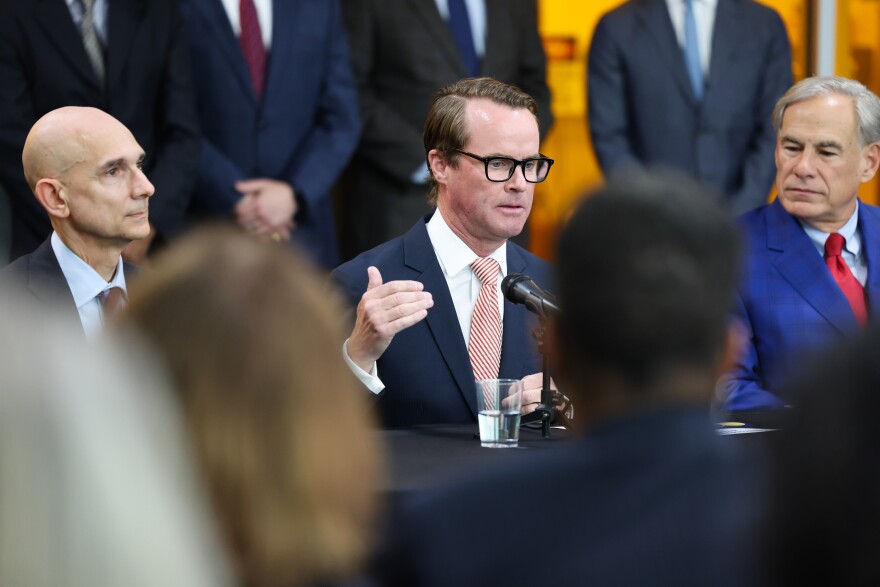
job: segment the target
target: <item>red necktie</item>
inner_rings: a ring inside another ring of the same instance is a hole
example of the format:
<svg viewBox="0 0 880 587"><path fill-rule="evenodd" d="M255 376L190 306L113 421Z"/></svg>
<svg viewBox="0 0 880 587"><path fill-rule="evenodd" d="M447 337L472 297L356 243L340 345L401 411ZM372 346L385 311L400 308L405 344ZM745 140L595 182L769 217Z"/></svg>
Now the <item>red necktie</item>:
<svg viewBox="0 0 880 587"><path fill-rule="evenodd" d="M826 263L832 275L847 299L859 323L864 324L867 319L867 310L864 290L862 286L852 273L841 254L846 240L838 233L832 233L825 242L825 257Z"/></svg>
<svg viewBox="0 0 880 587"><path fill-rule="evenodd" d="M240 17L241 33L239 41L249 70L253 86L258 99L262 98L264 86L265 72L267 57L255 6L252 0L240 0Z"/></svg>
<svg viewBox="0 0 880 587"><path fill-rule="evenodd" d="M471 322L468 349L471 362L476 380L493 379L498 377L500 365L502 334L502 327L497 295L497 284L500 264L491 257L475 259L471 266L481 285Z"/></svg>

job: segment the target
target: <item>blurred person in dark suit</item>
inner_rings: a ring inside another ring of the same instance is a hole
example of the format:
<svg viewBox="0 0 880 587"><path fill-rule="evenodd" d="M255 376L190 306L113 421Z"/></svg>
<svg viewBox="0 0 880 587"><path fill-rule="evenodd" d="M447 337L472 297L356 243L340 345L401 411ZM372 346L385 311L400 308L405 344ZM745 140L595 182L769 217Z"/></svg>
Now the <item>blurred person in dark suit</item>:
<svg viewBox="0 0 880 587"><path fill-rule="evenodd" d="M77 322L88 338L92 338L102 330L106 318L124 304L127 290L126 273L130 278L136 267L123 261L122 252L131 242L150 237L150 203L155 189L142 170L146 154L127 128L105 112L91 107L65 107L53 111L40 118L28 134L21 157L25 177L34 200L47 212L54 231L35 251L22 257L0 270L0 287L61 308L65 316Z"/></svg>
<svg viewBox="0 0 880 587"><path fill-rule="evenodd" d="M377 438L370 429L364 399L339 353L343 340L340 306L314 271L292 252L228 227L193 231L157 257L153 270L142 278L121 323L132 326L150 343L169 371L182 405L190 437L226 543L235 563L240 585L251 587L288 587L335 584L355 575L370 545L380 471Z"/></svg>
<svg viewBox="0 0 880 587"><path fill-rule="evenodd" d="M63 106L92 106L108 112L131 130L149 155L143 166L157 187L150 221L150 235L130 245L125 252L126 260L141 264L152 241L166 241L179 233L195 181L198 154L198 129L189 59L177 0L39 0L31 2L0 0L0 181L8 192L13 214L11 259L33 251L51 232L49 220L31 196L23 177L19 157L29 128L45 113Z"/></svg>
<svg viewBox="0 0 880 587"><path fill-rule="evenodd" d="M508 585L749 585L744 541L754 521L749 476L752 467L715 433L708 410L716 380L736 354L736 335L728 325L738 267L738 235L731 218L704 188L681 178L650 175L612 181L605 189L587 199L563 230L558 249L558 283L561 312L551 334L561 384L578 408L578 439L506 468L474 475L413 498L397 524L388 566L378 565L387 584L433 586Z"/></svg>
<svg viewBox="0 0 880 587"><path fill-rule="evenodd" d="M785 391L797 405L785 413L782 430L774 434L771 454L766 531L756 543L762 554L766 572L764 584L783 587L808 584L865 586L880 584L880 561L876 555L880 546L880 430L876 423L880 407L880 363L877 359L877 350L880 346L880 331L875 327L853 340L838 345L801 372Z"/></svg>
<svg viewBox="0 0 880 587"><path fill-rule="evenodd" d="M461 78L487 76L518 87L536 100L542 138L551 127L550 92L546 83L546 59L537 28L537 0L342 0L364 125L362 138L341 191L344 205L344 258L348 259L407 231L412 223L429 212L429 178L422 141L422 126L436 90ZM518 244L526 245L524 234Z"/></svg>
<svg viewBox="0 0 880 587"><path fill-rule="evenodd" d="M194 467L177 403L172 400L168 381L150 353L132 337L105 339L88 346L79 344L82 334L57 317L55 310L12 295L0 295L0 520L0 584L11 587L89 587L119 585L130 587L232 587L231 574Z"/></svg>
<svg viewBox="0 0 880 587"><path fill-rule="evenodd" d="M183 21L191 49L203 140L192 214L194 218L224 216L235 219L246 231L280 240L293 239L322 266L331 268L340 262L330 190L355 150L360 131L357 95L338 0L181 0Z"/></svg>
<svg viewBox="0 0 880 587"><path fill-rule="evenodd" d="M774 176L773 151L776 138L769 117L776 101L792 83L791 51L784 23L773 9L751 0L631 0L602 16L596 28L588 55L588 117L592 143L601 169L607 177L617 170L645 166L668 166L710 184L735 213L742 213L766 203Z"/></svg>

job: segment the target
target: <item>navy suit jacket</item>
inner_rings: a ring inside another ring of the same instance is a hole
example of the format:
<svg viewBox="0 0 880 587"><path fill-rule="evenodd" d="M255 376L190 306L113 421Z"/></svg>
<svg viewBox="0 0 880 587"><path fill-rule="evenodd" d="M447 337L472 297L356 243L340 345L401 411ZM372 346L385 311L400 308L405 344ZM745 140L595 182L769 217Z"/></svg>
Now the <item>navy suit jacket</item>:
<svg viewBox="0 0 880 587"><path fill-rule="evenodd" d="M21 298L52 306L57 311L57 315L72 327L84 334L78 311L72 294L51 245L51 241L48 237L40 246L31 253L19 258L0 270L0 294L14 295ZM128 283L138 270L137 266L125 262L123 270Z"/></svg>
<svg viewBox="0 0 880 587"><path fill-rule="evenodd" d="M0 175L0 180L8 193L13 214L11 258L33 251L52 231L49 219L25 182L20 158L27 133L39 117L56 108L72 105L100 107L126 125L146 153L144 171L157 190L150 201L150 222L156 227L160 239L168 239L180 231L195 181L193 170L198 162L199 136L190 64L177 0L110 0L107 17L106 90L101 89L65 0L0 0Z"/></svg>
<svg viewBox="0 0 880 587"><path fill-rule="evenodd" d="M321 263L332 268L339 260L329 191L356 148L360 130L357 95L340 10L337 0L273 0L273 32L262 101L257 98L243 54L221 0L181 0L182 12L191 48L204 139L194 203L199 214L229 215L242 195L233 188L236 181L260 177L282 180L294 186L299 207L294 238Z"/></svg>
<svg viewBox="0 0 880 587"><path fill-rule="evenodd" d="M701 104L695 98L665 0L632 0L603 16L597 26L589 53L588 78L588 113L592 141L600 165L606 176L618 169L633 166L664 166L678 169L713 186L727 201L738 214L765 203L775 174L774 159L775 135L770 118L775 103L792 83L791 53L784 25L776 12L751 0L718 0L708 76Z"/></svg>
<svg viewBox="0 0 880 587"><path fill-rule="evenodd" d="M496 470L475 472L442 488L416 493L406 501L401 516L390 529L392 545L377 564L382 585L416 587L522 586L551 585L556 587L665 585L692 586L748 585L751 565L743 547L751 545L758 501L752 494L755 465L727 439L716 437L706 408L664 408L626 416L597 426L583 438L552 447Z"/></svg>
<svg viewBox="0 0 880 587"><path fill-rule="evenodd" d="M426 319L397 334L378 362L378 375L386 387L378 399L378 406L384 426L394 428L425 424L476 422L476 395L473 370L449 290L426 229L427 216L404 235L368 251L337 268L330 276L341 286L352 304L357 305L368 284L367 267L377 266L385 282L396 280L414 280L422 282L425 290L433 295L434 306L429 309ZM505 300L500 378L518 378L543 370L532 332L538 320L523 307ZM515 244L507 242L507 273L525 273L544 288L552 283L553 267Z"/></svg>
<svg viewBox="0 0 880 587"><path fill-rule="evenodd" d="M745 277L738 290L737 316L748 330L748 343L741 359L726 385L728 393L727 408L734 411L781 407L787 401L778 394L786 382L817 353L860 330L848 301L831 275L824 260L797 220L787 213L778 201L742 216L741 221L748 249ZM858 224L867 265L866 293L871 317L876 316L880 305L880 208L859 202Z"/></svg>

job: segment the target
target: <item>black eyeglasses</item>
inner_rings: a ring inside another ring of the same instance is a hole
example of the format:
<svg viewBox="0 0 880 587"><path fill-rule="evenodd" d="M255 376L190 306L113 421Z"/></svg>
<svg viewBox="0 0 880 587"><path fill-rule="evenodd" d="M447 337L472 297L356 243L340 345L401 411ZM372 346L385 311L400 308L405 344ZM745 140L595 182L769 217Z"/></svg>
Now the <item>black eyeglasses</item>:
<svg viewBox="0 0 880 587"><path fill-rule="evenodd" d="M531 183L539 183L545 180L554 161L542 155L540 157L523 160L518 160L507 157L484 157L458 149L451 149L457 152L484 163L486 176L489 181L496 182L506 182L512 177L517 166L520 166L525 180Z"/></svg>

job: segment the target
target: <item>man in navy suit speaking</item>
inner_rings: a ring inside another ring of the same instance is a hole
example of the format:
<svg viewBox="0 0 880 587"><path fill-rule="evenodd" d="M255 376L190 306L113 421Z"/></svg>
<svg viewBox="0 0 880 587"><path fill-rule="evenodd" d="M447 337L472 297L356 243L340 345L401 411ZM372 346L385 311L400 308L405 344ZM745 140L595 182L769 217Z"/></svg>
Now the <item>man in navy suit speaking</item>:
<svg viewBox="0 0 880 587"><path fill-rule="evenodd" d="M522 307L504 300L500 290L501 279L509 273L525 273L546 288L552 278L550 265L507 240L521 232L531 209L535 183L545 180L553 162L540 153L535 99L518 89L489 78L465 79L442 88L436 95L425 126L424 147L432 178L431 198L438 209L417 223L406 234L376 247L338 268L332 275L358 309L356 323L344 350L351 369L376 394L383 423L390 428L424 424L476 422L475 379L527 377L524 413L533 410L540 396L541 362L531 332L536 320Z"/></svg>

